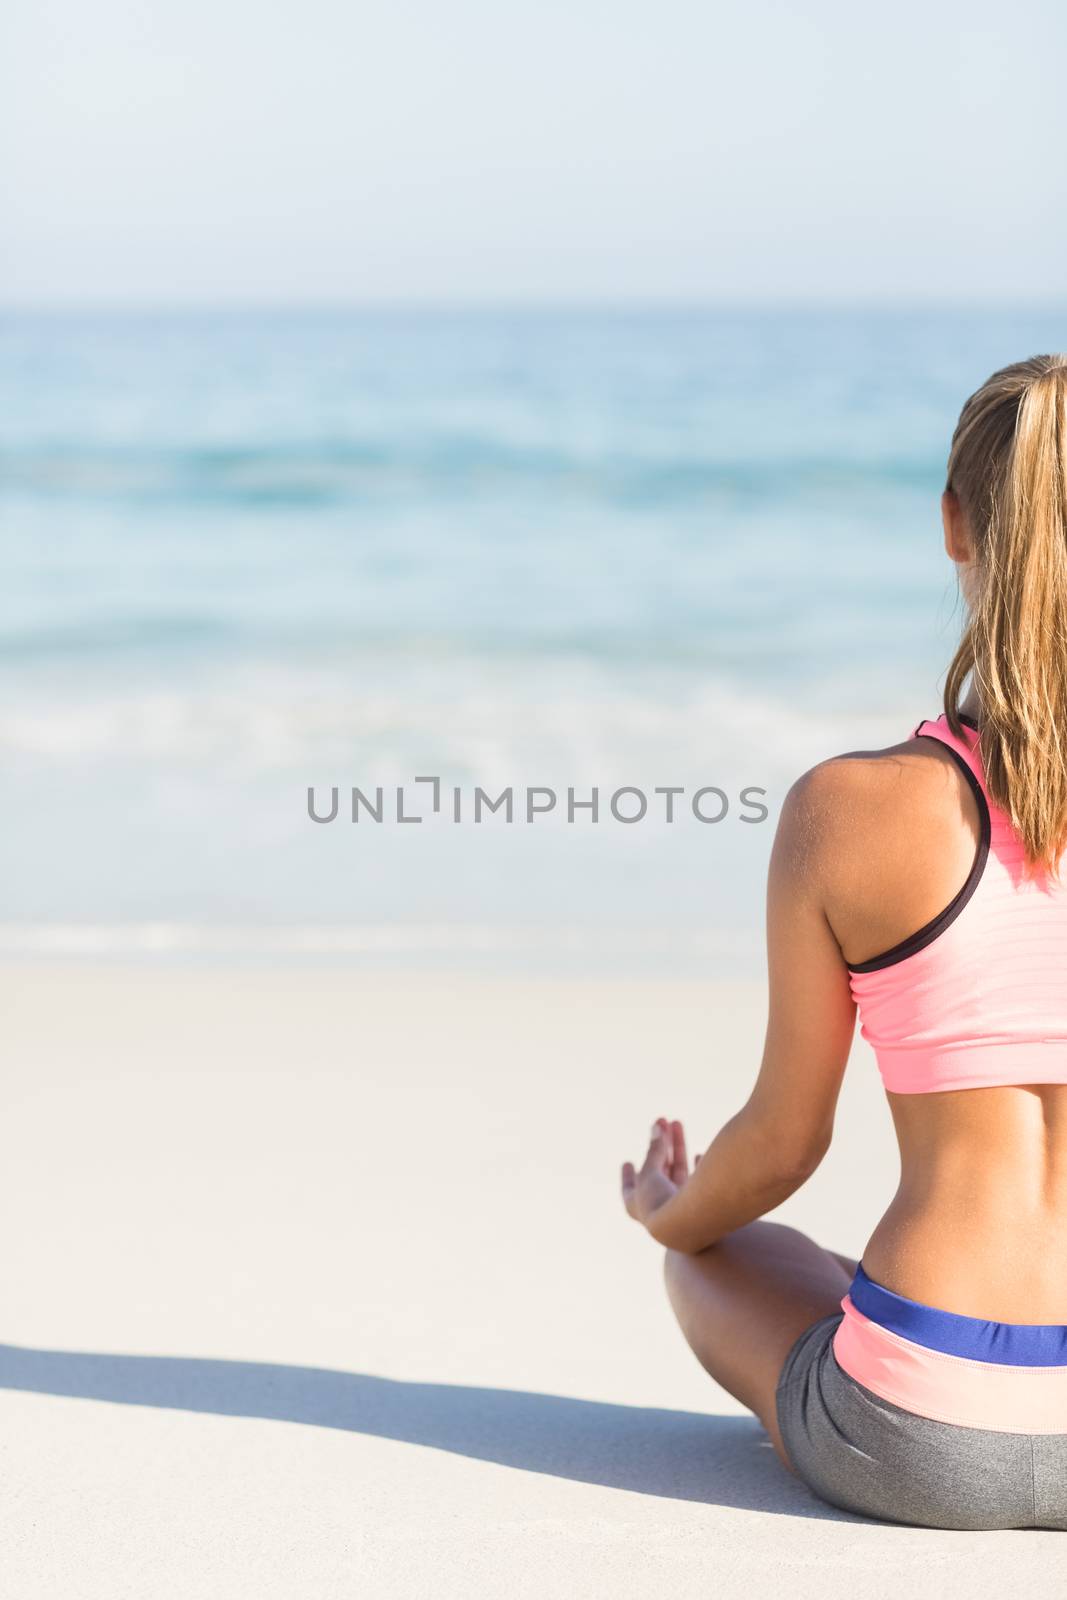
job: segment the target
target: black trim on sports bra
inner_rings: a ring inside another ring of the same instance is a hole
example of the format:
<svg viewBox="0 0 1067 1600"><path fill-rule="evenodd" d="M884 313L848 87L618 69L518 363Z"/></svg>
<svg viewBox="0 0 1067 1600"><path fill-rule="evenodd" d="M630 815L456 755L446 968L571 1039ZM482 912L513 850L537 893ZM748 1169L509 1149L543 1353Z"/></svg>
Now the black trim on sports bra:
<svg viewBox="0 0 1067 1600"><path fill-rule="evenodd" d="M967 879L949 904L930 921L914 933L882 954L858 964L847 964L850 972L859 974L868 973L897 964L934 942L960 914L976 890L985 868L990 845L991 827L989 808L985 793L971 768L958 751L930 735L916 733L914 737L926 739L941 745L953 759L970 787L978 807L980 834L975 856ZM969 719L965 718L969 726L974 726Z"/></svg>

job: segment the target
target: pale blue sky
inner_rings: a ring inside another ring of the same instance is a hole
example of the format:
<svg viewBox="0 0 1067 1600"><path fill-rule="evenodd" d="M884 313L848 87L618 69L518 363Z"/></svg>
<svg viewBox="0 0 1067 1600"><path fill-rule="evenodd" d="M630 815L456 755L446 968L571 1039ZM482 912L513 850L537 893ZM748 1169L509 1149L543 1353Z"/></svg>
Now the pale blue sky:
<svg viewBox="0 0 1067 1600"><path fill-rule="evenodd" d="M1059 0L902 0L888 8L841 0L612 0L14 0L6 0L0 31L0 297L6 301L247 302L785 299L1040 299L1062 295L1067 251L1066 125L1062 89L1067 27Z"/></svg>

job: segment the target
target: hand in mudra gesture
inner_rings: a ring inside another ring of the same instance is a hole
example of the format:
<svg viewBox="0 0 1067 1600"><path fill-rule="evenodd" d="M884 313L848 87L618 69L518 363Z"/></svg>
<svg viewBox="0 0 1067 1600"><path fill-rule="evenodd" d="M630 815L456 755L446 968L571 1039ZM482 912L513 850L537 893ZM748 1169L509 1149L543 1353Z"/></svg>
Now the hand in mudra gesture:
<svg viewBox="0 0 1067 1600"><path fill-rule="evenodd" d="M647 1225L649 1218L684 1185L690 1175L683 1124L660 1117L652 1125L648 1150L643 1164L638 1171L632 1162L624 1163L622 1169L622 1198L628 1214L643 1225ZM694 1160L694 1170L699 1155Z"/></svg>

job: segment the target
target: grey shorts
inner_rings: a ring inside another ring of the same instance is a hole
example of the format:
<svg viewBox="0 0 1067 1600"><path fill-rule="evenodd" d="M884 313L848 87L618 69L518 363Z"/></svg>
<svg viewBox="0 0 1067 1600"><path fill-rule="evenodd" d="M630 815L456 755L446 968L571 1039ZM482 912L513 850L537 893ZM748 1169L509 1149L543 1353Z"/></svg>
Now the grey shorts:
<svg viewBox="0 0 1067 1600"><path fill-rule="evenodd" d="M834 1357L831 1341L842 1316L837 1312L815 1323L797 1339L784 1363L777 1390L777 1418L786 1452L798 1476L823 1500L852 1512L894 1522L941 1528L976 1530L1034 1528L1067 1530L1067 1435L1011 1433L953 1425L918 1416L881 1399L844 1372Z"/></svg>

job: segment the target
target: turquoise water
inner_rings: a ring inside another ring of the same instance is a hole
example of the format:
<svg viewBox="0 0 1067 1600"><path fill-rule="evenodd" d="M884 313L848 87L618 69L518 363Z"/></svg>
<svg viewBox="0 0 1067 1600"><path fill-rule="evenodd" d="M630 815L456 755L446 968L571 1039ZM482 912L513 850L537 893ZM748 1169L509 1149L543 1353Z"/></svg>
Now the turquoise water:
<svg viewBox="0 0 1067 1600"><path fill-rule="evenodd" d="M953 577L940 551L937 503L948 439L962 398L999 363L1067 343L1064 309L978 312L430 312L7 317L0 319L0 530L4 559L0 746L6 777L3 938L7 948L330 948L434 957L456 950L579 963L629 954L674 962L754 959L774 809L795 772L833 750L889 740L932 708L959 623ZM310 824L306 787L408 785L416 774L440 774L447 787L596 786L764 786L772 816L765 826L558 821L481 827L429 817L418 827Z"/></svg>

